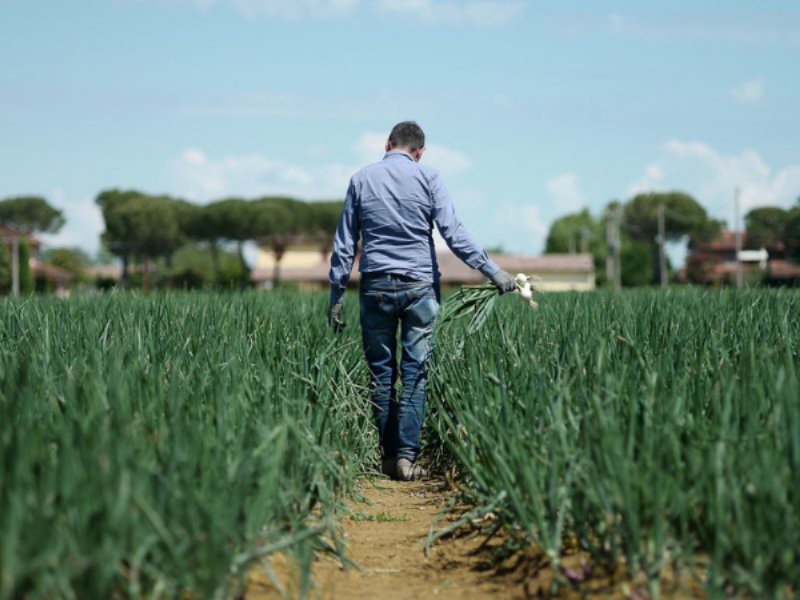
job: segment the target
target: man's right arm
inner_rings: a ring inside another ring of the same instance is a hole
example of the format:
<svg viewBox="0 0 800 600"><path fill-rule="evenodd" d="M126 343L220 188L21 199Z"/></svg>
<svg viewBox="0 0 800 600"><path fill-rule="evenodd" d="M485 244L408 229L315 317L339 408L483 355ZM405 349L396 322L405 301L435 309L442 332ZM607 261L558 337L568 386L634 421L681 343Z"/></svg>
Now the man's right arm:
<svg viewBox="0 0 800 600"><path fill-rule="evenodd" d="M331 268L329 273L330 293L330 302L331 306L341 302L354 263L358 245L360 230L360 224L353 182L351 180L347 193L334 238L331 259Z"/></svg>

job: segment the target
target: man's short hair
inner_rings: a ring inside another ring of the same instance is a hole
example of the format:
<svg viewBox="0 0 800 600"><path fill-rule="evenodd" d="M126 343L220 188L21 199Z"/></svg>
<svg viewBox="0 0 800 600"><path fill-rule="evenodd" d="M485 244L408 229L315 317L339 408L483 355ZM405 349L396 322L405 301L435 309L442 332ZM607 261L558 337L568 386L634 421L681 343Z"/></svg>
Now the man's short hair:
<svg viewBox="0 0 800 600"><path fill-rule="evenodd" d="M412 152L414 152L425 146L425 135L421 127L414 121L403 121L394 126L389 136L389 141L393 148L406 148Z"/></svg>

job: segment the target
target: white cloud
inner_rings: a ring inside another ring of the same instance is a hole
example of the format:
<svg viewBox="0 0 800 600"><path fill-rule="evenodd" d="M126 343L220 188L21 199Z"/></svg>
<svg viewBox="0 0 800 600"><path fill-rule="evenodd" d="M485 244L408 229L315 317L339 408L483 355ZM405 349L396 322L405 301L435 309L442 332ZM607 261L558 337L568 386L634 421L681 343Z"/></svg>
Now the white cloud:
<svg viewBox="0 0 800 600"><path fill-rule="evenodd" d="M470 170L473 164L471 159L461 152L441 145L431 144L427 148L422 159L426 164L429 164L441 172L444 176L450 176Z"/></svg>
<svg viewBox="0 0 800 600"><path fill-rule="evenodd" d="M546 184L546 189L551 199L560 212L566 213L573 212L580 210L589 204L579 187L578 177L572 173L566 173L550 179Z"/></svg>
<svg viewBox="0 0 800 600"><path fill-rule="evenodd" d="M345 165L335 164L313 166L296 164L280 159L269 158L258 154L246 155L233 155L215 158L209 157L199 149L188 149L169 163L169 173L176 193L194 200L206 201L227 196L255 197L261 195L289 195L307 199L343 196L353 169Z"/></svg>
<svg viewBox="0 0 800 600"><path fill-rule="evenodd" d="M739 187L741 204L743 214L754 207L766 205L790 206L800 194L800 163L777 169L771 168L756 151L748 149L734 154L725 154L702 142L686 142L672 138L662 146L661 155L644 169L643 174L632 183L628 190L630 194L654 190L680 189L692 195L715 217L727 220L729 225L733 225L733 200L735 188Z"/></svg>
<svg viewBox="0 0 800 600"><path fill-rule="evenodd" d="M353 148L360 162L365 164L377 161L381 159L385 151L385 146L388 136L386 133L370 132L365 132L360 135Z"/></svg>
<svg viewBox="0 0 800 600"><path fill-rule="evenodd" d="M527 254L538 254L542 250L549 231L549 224L542 216L538 206L531 204L517 204L506 202L492 210L492 230L502 232L499 242L509 251Z"/></svg>
<svg viewBox="0 0 800 600"><path fill-rule="evenodd" d="M664 172L662 166L658 163L651 163L645 167L643 174L629 186L628 192L632 195L645 191L656 189L660 186L660 182L664 179Z"/></svg>
<svg viewBox="0 0 800 600"><path fill-rule="evenodd" d="M472 168L473 162L468 156L457 150L438 144L426 144L426 149L421 162L440 171L444 177L448 177L468 171ZM384 133L372 132L364 132L353 147L360 161L364 164L380 160L383 156L388 135Z"/></svg>
<svg viewBox="0 0 800 600"><path fill-rule="evenodd" d="M182 158L187 164L202 165L206 164L206 158L202 151L195 149L188 149L183 153Z"/></svg>
<svg viewBox="0 0 800 600"><path fill-rule="evenodd" d="M314 162L303 164L257 154L210 157L199 148L188 148L169 163L168 173L173 185L173 192L193 200L206 201L227 196L253 197L261 195L283 194L306 199L343 197L352 174L365 164L378 161L383 157L386 135L373 132L363 132L352 146L356 159L353 163L326 163ZM441 145L433 145L426 152L423 160L447 176L471 169L472 161L463 153Z"/></svg>
<svg viewBox="0 0 800 600"><path fill-rule="evenodd" d="M377 0L374 5L377 10L384 13L405 15L417 18L428 24L446 23L451 24L466 24L484 27L498 26L510 21L522 13L526 7L526 3L517 1L511 2L485 0L473 1L439 0Z"/></svg>
<svg viewBox="0 0 800 600"><path fill-rule="evenodd" d="M49 247L80 247L90 253L95 253L100 248L99 237L105 228L101 212L92 199L86 199L75 201L67 199L66 195L62 189L56 188L49 194L49 200L52 205L63 212L66 223L59 232L54 234L43 234L39 236L44 244Z"/></svg>
<svg viewBox="0 0 800 600"><path fill-rule="evenodd" d="M763 80L758 79L747 81L742 83L731 90L731 96L737 101L745 105L753 105L757 104L763 99L765 92Z"/></svg>

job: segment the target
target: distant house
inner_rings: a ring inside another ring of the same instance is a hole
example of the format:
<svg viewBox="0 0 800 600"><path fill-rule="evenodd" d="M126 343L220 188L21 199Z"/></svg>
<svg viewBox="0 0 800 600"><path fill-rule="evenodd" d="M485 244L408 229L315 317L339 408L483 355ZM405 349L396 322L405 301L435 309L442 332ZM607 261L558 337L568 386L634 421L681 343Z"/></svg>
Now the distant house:
<svg viewBox="0 0 800 600"><path fill-rule="evenodd" d="M71 272L67 271L49 263L45 263L35 259L31 259L31 269L34 279L37 283L37 289L50 291L54 292L57 296L64 297L69 295L72 284L75 279L75 275Z"/></svg>
<svg viewBox="0 0 800 600"><path fill-rule="evenodd" d="M87 278L95 280L99 280L120 281L122 277L122 266L115 263L110 264L92 265L85 267L84 272Z"/></svg>
<svg viewBox="0 0 800 600"><path fill-rule="evenodd" d="M14 244L24 240L27 241L30 251L30 257L38 259L41 247L41 242L34 235L15 228L0 224L0 238L10 255Z"/></svg>
<svg viewBox="0 0 800 600"><path fill-rule="evenodd" d="M534 274L542 277L539 286L543 291L582 290L591 290L596 288L594 264L591 254L552 254L537 256L490 254L491 258L503 269L513 274L520 272L530 275ZM323 289L328 286L328 275L330 267L330 254L315 247L297 247L286 251L280 264L279 277L281 281L297 283L302 289ZM442 276L441 282L444 287L483 283L485 279L479 271L470 268L449 251L438 250L437 258ZM254 267L251 271L251 280L259 287L267 288L272 285L275 269L275 261L272 253L262 249ZM357 261L351 274L350 283L354 285L360 280Z"/></svg>
<svg viewBox="0 0 800 600"><path fill-rule="evenodd" d="M800 285L800 265L787 262L786 260L780 259L768 261L767 270L766 283L773 285Z"/></svg>
<svg viewBox="0 0 800 600"><path fill-rule="evenodd" d="M489 255L501 268L513 274L520 273L539 276L542 280L536 285L543 291L592 290L596 288L594 262L591 254L549 254L538 256L511 254L493 254ZM481 283L486 280L480 272L470 268L450 252L438 252L437 257L444 285L464 285Z"/></svg>
<svg viewBox="0 0 800 600"><path fill-rule="evenodd" d="M687 265L683 276L688 280L709 285L735 284L737 275L737 257L745 280L764 279L769 283L779 284L784 283L795 283L800 281L800 266L786 261L786 250L782 242L766 248L740 250L737 255L736 244L737 231L725 230L708 242L696 241L687 258ZM741 248L749 248L746 231L741 231Z"/></svg>
<svg viewBox="0 0 800 600"><path fill-rule="evenodd" d="M317 289L327 282L327 271L329 267L329 251L321 248L318 244L297 244L286 249L283 253L279 265L273 251L260 247L255 263L251 269L250 279L258 288L271 288L276 276L282 281L297 283L302 289Z"/></svg>
<svg viewBox="0 0 800 600"><path fill-rule="evenodd" d="M41 261L41 241L32 234L4 225L0 225L0 240L5 246L13 265L13 253L18 250L19 241L26 241L30 250L29 266L37 288L51 290L60 295L67 295L74 278L73 274L55 266Z"/></svg>

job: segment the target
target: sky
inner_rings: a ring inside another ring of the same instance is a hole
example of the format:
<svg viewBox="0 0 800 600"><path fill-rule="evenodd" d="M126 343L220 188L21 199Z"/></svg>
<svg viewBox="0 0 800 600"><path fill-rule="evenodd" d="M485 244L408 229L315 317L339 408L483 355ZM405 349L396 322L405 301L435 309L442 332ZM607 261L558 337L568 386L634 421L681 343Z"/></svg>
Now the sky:
<svg viewBox="0 0 800 600"><path fill-rule="evenodd" d="M743 212L760 205L792 206L800 196L800 12L796 0L586 1L451 0L0 0L0 198L39 194L65 213L67 223L58 234L43 236L46 243L97 252L104 222L93 201L104 188L133 188L155 194L169 194L200 203L231 196L291 195L306 200L343 198L350 176L365 164L382 159L384 141L395 122L416 119L427 133L427 151L422 160L442 173L462 222L482 246L529 254L541 253L552 220L585 207L597 216L611 199L625 201L638 192L678 189L693 195L713 216L734 225L734 189L739 188Z"/></svg>

